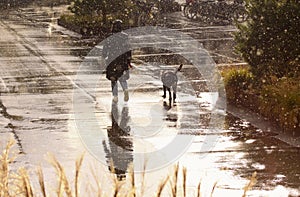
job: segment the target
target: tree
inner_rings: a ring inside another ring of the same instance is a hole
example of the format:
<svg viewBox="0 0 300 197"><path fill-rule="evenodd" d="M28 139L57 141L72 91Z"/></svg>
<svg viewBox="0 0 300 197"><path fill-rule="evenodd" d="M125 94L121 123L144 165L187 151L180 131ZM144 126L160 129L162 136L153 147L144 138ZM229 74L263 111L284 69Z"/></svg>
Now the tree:
<svg viewBox="0 0 300 197"><path fill-rule="evenodd" d="M237 25L239 31L235 35L235 39L237 43L236 49L240 52L242 56L249 64L253 72L257 76L268 76L273 75L277 77L283 77L300 70L299 66L300 52L300 4L298 0L246 0L246 5L250 19L246 23Z"/></svg>
<svg viewBox="0 0 300 197"><path fill-rule="evenodd" d="M69 8L69 10L77 16L101 16L102 18L103 23L106 24L109 18L110 19L119 18L123 19L123 18L127 19L128 14L132 8L133 4L130 0L115 0L111 1L107 0L74 0Z"/></svg>

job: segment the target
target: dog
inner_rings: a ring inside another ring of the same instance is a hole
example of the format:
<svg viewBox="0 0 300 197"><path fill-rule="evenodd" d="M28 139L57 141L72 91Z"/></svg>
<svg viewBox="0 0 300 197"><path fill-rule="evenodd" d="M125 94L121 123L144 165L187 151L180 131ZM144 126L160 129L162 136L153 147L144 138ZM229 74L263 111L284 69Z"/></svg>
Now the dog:
<svg viewBox="0 0 300 197"><path fill-rule="evenodd" d="M172 99L171 88L173 91L173 100L174 104L176 102L177 84L178 80L177 73L178 72L182 69L183 65L181 64L178 69L177 69L174 71L167 71L163 72L161 76L161 80L163 84L163 93L164 93L162 97L165 99L166 97L166 93L167 89L169 93L169 100L171 103Z"/></svg>

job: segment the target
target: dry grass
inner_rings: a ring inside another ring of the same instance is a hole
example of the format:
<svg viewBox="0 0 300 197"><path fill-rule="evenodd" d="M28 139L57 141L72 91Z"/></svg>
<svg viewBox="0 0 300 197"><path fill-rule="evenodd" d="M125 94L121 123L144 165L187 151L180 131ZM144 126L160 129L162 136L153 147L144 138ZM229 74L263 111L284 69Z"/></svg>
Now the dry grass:
<svg viewBox="0 0 300 197"><path fill-rule="evenodd" d="M197 188L197 197L201 197L201 191L200 193L201 189L201 184L202 180L200 180L200 181Z"/></svg>
<svg viewBox="0 0 300 197"><path fill-rule="evenodd" d="M172 191L172 196L175 197L177 196L177 190L178 184L177 186L178 179L179 173L178 175L179 171L179 165L178 163L175 167L173 178Z"/></svg>
<svg viewBox="0 0 300 197"><path fill-rule="evenodd" d="M186 184L187 178L187 170L184 166L183 171L183 196L186 197L186 192L187 188Z"/></svg>
<svg viewBox="0 0 300 197"><path fill-rule="evenodd" d="M256 177L257 173L255 172L254 172L251 177L249 182L244 188L244 192L243 197L247 197L246 196L247 191L251 190L254 185L255 185L257 181Z"/></svg>
<svg viewBox="0 0 300 197"><path fill-rule="evenodd" d="M39 186L38 190L34 190L28 171L24 168L20 168L15 175L10 169L10 163L14 161L14 157L10 157L10 150L14 143L11 141L7 143L6 147L0 156L0 197L6 197L23 196L30 197L41 196L45 197L50 196L50 190L46 187L44 174L42 168L38 167L36 175L37 175ZM84 156L82 154L75 163L75 170L74 183L73 187L66 175L65 170L53 155L50 155L49 160L56 172L57 182L55 189L56 196L60 197L64 196L69 197L80 197L80 170L82 166ZM182 182L179 181L180 169L179 164L175 165L175 166L173 175L167 176L158 186L157 191L152 195L157 197L164 196L175 196L173 197L181 196L185 197L188 196L187 191L187 169L183 167L182 170ZM135 183L135 176L132 164L129 169L128 178L125 180L119 180L114 175L112 179L114 184L113 191L111 191L113 197L125 197L145 196L144 191L145 183L145 173L142 173L141 187L138 192ZM92 168L91 173L95 180L97 189L92 188L92 196L111 196L111 195L106 195L102 190L100 182ZM251 189L256 182L256 173L254 173L249 182L244 189L244 196L246 196L247 191ZM200 185L201 187L201 181L200 181L195 195L199 197L201 196ZM86 187L87 191L83 192L83 196L91 196L86 194L91 183L87 183ZM217 185L216 181L211 192L212 197ZM169 182L171 188L166 187ZM145 170L146 172L146 165Z"/></svg>
<svg viewBox="0 0 300 197"><path fill-rule="evenodd" d="M40 188L41 192L43 196L44 197L48 196L47 195L46 193L46 189L45 185L43 172L41 167L39 167L37 172Z"/></svg>
<svg viewBox="0 0 300 197"><path fill-rule="evenodd" d="M13 141L9 141L11 142L8 142L5 149L0 157L0 192L0 196L10 196L9 185L9 163L13 162L14 159L13 158L9 158L9 151L13 145L14 144Z"/></svg>

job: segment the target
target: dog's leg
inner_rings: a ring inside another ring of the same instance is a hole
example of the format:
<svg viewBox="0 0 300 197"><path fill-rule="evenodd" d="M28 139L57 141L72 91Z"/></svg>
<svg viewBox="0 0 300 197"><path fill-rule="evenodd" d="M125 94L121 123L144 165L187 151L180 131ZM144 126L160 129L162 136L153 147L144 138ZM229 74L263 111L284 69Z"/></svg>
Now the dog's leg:
<svg viewBox="0 0 300 197"><path fill-rule="evenodd" d="M176 103L176 93L173 92L173 102Z"/></svg>
<svg viewBox="0 0 300 197"><path fill-rule="evenodd" d="M172 99L171 88L170 87L166 88L168 89L169 95L169 101L173 100Z"/></svg>
<svg viewBox="0 0 300 197"><path fill-rule="evenodd" d="M167 88L164 84L163 86L163 98L166 98L166 90Z"/></svg>
<svg viewBox="0 0 300 197"><path fill-rule="evenodd" d="M173 101L175 104L176 100L177 88L177 83L176 83L172 86L173 92Z"/></svg>

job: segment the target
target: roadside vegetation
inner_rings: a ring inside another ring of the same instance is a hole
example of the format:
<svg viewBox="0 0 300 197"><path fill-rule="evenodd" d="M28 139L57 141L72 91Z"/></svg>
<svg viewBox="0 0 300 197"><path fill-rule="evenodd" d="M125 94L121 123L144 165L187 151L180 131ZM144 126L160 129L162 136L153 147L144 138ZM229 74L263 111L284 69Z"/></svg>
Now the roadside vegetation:
<svg viewBox="0 0 300 197"><path fill-rule="evenodd" d="M259 113L269 119L275 122L285 131L295 131L300 132L300 35L299 27L300 25L300 3L296 0L268 0L264 1L258 0L246 0L249 19L246 23L236 25L239 31L235 34L236 48L237 50L248 64L249 68L234 68L223 72L227 95L228 102L234 104L243 106L251 109Z"/></svg>
<svg viewBox="0 0 300 197"><path fill-rule="evenodd" d="M62 15L58 22L59 24L79 33L84 36L89 37L94 36L102 38L106 37L110 31L111 22L116 19L120 19L124 22L124 27L127 28L138 26L138 22L142 14L142 19L149 22L155 20L155 21L159 19L158 15L162 13L170 12L175 10L179 8L179 4L172 0L163 0L159 1L151 0L147 0L145 7L139 7L138 5L140 0L116 0L112 1L106 0L70 0L69 13ZM152 11L159 12L153 15ZM152 18L152 20L147 21L147 18ZM142 24L145 25L153 25L151 24ZM154 5L151 9L150 5ZM151 10L155 8L158 10Z"/></svg>
<svg viewBox="0 0 300 197"><path fill-rule="evenodd" d="M56 172L57 181L53 180L53 185L48 186L49 181L44 173L42 168L34 169L30 169L20 168L16 170L11 170L11 165L14 161L15 158L11 152L11 149L14 144L14 141L9 141L4 150L1 151L0 160L0 196L7 197L18 196L22 197L47 196L55 196L60 197L65 196L69 197L90 196L106 196L125 197L144 196L144 185L145 173L142 173L142 184L138 183L141 187L137 188L134 173L129 167L129 172L126 180L118 180L112 172L111 176L111 180L105 180L113 183L111 188L101 188L102 183L100 181L99 176L91 170L91 174L94 180L83 181L82 179L81 170L84 158L83 155L79 157L74 166L74 176L71 178L67 176L64 167L59 163L53 155L49 160ZM185 167L180 168L178 164L174 166L174 170L162 180L152 183L152 185L157 185L156 191L153 191L153 196L159 197L165 195L166 191L169 196L180 196L184 197L188 196L187 189L187 179L188 173ZM256 172L254 172L250 178L249 176L249 182L245 185L242 196L246 196L247 192L253 187L256 182ZM200 197L201 195L201 181L200 181L194 195ZM210 194L213 195L218 183L216 182L213 186ZM36 177L29 176L29 171L34 171L36 171ZM34 186L32 183L34 178L39 184ZM86 191L80 191L80 187L88 190Z"/></svg>
<svg viewBox="0 0 300 197"><path fill-rule="evenodd" d="M30 0L13 0L15 1L7 0L0 0L0 10L3 10L12 8L23 5L27 5L32 1Z"/></svg>
<svg viewBox="0 0 300 197"><path fill-rule="evenodd" d="M130 13L133 13L135 9L133 3L129 0L118 0L110 1L102 0L98 1L92 0L73 0L68 8L69 14L62 15L58 22L59 24L79 33L85 36L97 36L101 37L105 36L109 32L110 26L110 21L113 21L114 19L121 18L126 25L130 25L131 21L130 20L132 17Z"/></svg>
<svg viewBox="0 0 300 197"><path fill-rule="evenodd" d="M71 0L0 0L0 10L10 9L13 8L26 6L30 5L45 6L53 6L64 5L70 3Z"/></svg>

